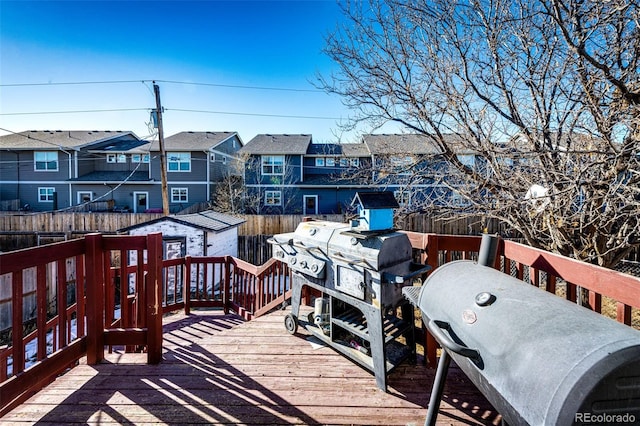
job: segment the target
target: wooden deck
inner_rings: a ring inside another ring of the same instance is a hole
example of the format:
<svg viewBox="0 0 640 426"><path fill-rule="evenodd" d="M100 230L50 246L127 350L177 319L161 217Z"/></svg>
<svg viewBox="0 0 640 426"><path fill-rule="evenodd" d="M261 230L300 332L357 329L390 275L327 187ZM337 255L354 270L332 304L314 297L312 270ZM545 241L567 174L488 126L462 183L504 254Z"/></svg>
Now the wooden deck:
<svg viewBox="0 0 640 426"><path fill-rule="evenodd" d="M288 334L283 325L284 311L279 311L246 323L237 316L215 311L199 311L187 316L175 314L165 318L163 360L159 365L147 365L145 354L110 354L104 363L94 366L80 364L2 418L0 424L22 425L101 424L208 424L324 424L423 425L434 372L424 367L419 357L418 365L402 365L389 375L389 392L377 390L374 376L327 347L313 348L308 332L301 327L295 336ZM449 373L437 424L458 425L499 424L500 417L459 370L452 368Z"/></svg>

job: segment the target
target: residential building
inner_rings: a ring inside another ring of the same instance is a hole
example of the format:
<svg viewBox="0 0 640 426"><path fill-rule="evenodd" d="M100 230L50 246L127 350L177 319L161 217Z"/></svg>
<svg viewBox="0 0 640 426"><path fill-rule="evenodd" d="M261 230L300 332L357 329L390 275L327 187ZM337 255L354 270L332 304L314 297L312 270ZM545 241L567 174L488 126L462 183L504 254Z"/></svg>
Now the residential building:
<svg viewBox="0 0 640 426"><path fill-rule="evenodd" d="M245 162L245 181L249 202L249 210L256 213L275 214L331 214L354 210L351 204L357 191L392 191L401 208L410 209L426 200L448 202L457 195L442 185L436 177L441 176L444 164L440 151L427 136L414 134L365 134L358 143L331 144L325 143L313 143L311 135L272 135L264 134L257 136L246 144L240 152ZM460 150L457 157L471 166L475 161L475 153Z"/></svg>
<svg viewBox="0 0 640 426"><path fill-rule="evenodd" d="M19 200L24 209L36 211L48 211L67 208L94 201L107 201L117 211L143 212L162 208L159 143L141 140L133 132L113 131L27 131L0 136L0 201ZM213 188L224 174L236 167L237 159L235 153L243 144L236 132L183 132L165 139L165 151L167 155L168 183L171 211L178 211L194 203L210 201Z"/></svg>
<svg viewBox="0 0 640 426"><path fill-rule="evenodd" d="M356 172L362 169L370 157L364 144L313 144L311 135L261 134L252 139L239 151L245 163L244 174L245 186L247 190L247 211L260 214L325 214L342 212L350 203L356 191L367 189L365 180L345 177L348 171Z"/></svg>

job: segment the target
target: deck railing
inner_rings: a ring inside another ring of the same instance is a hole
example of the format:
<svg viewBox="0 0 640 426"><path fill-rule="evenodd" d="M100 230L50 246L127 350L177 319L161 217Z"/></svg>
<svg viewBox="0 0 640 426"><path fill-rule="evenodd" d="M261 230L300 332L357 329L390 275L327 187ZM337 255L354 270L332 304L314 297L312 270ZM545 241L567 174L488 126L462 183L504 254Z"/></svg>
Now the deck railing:
<svg viewBox="0 0 640 426"><path fill-rule="evenodd" d="M0 416L85 356L89 364L102 361L105 348L120 346L129 351L146 351L149 363L160 362L162 347L162 313L184 309L187 314L194 308L213 307L234 311L248 319L262 315L279 306L290 297L290 272L285 264L272 259L260 267L232 257L190 257L162 260L162 237L159 233L143 236L103 236L96 234L84 238L0 255L0 303L10 304L11 309L0 310L0 324L3 313L10 316L11 336L5 345L0 344ZM640 328L640 279L504 240L500 244L496 268L557 295L576 301L577 286L589 291L589 301L594 310L613 317L622 323ZM418 257L435 268L444 263L458 259L474 259L477 255L481 238L473 236L455 236L407 232ZM429 362L435 362L435 344L428 338L426 354Z"/></svg>
<svg viewBox="0 0 640 426"><path fill-rule="evenodd" d="M525 282L573 302L578 302L578 288L583 289L588 295L589 308L629 326L640 329L640 278L590 264L507 240L501 240L498 246L498 255L494 267ZM423 261L431 265L432 271L442 264L459 259L476 259L480 246L481 236L461 236L430 234L423 234L407 232L414 248L419 251ZM427 347L426 354L429 364L435 365L437 344L431 337L427 335Z"/></svg>

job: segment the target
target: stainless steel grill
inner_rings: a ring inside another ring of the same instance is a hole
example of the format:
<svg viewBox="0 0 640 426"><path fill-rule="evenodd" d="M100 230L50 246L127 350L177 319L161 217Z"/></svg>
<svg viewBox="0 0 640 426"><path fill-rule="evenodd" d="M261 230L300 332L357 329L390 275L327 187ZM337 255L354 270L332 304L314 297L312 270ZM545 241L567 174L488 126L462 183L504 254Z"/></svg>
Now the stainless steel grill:
<svg viewBox="0 0 640 426"><path fill-rule="evenodd" d="M413 334L413 309L402 296L402 287L412 285L414 278L426 272L429 268L412 262L412 247L407 235L390 229L373 230L358 228L358 224L346 224L322 221L301 222L295 232L277 235L270 241L274 246L274 257L288 264L293 272L291 313L284 319L288 332L295 333L299 322L299 309L302 287L307 286L318 291L323 301L312 315L308 316L305 326L316 336L341 353L374 373L378 387L386 391L386 374L402 361L415 357L415 342ZM398 341L401 336L405 336L405 344Z"/></svg>
<svg viewBox="0 0 640 426"><path fill-rule="evenodd" d="M627 418L640 423L640 332L531 286L489 267L470 261L457 261L441 266L428 277L416 301L430 332L444 349L438 367L438 372L427 417L427 424L434 424L448 362L451 357L500 413L509 425L565 425L589 423L588 419L601 419L600 424Z"/></svg>

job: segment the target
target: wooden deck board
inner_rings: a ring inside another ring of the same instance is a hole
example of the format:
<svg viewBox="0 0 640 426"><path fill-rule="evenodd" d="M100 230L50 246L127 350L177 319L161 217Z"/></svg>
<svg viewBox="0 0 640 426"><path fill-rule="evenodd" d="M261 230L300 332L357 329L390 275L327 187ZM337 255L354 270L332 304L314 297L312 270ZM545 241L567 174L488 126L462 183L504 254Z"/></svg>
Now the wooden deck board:
<svg viewBox="0 0 640 426"><path fill-rule="evenodd" d="M178 313L165 318L163 362L158 365L145 365L146 355L113 353L101 365L91 366L81 363L30 399L0 419L0 424L22 425L99 424L206 424L210 425L319 424L423 425L434 372L421 365L401 365L389 375L387 394L377 389L374 376L327 347L311 348L308 332L301 327L295 336L288 334L283 325L284 312L279 311L246 323L234 315L200 311L188 317ZM500 418L464 375L454 368L450 372L437 424L448 425L498 424Z"/></svg>

